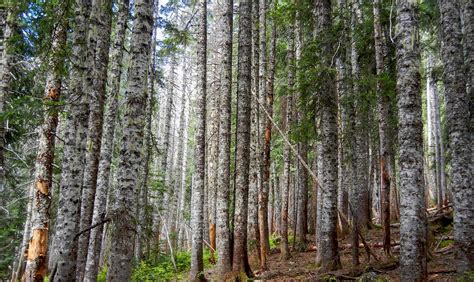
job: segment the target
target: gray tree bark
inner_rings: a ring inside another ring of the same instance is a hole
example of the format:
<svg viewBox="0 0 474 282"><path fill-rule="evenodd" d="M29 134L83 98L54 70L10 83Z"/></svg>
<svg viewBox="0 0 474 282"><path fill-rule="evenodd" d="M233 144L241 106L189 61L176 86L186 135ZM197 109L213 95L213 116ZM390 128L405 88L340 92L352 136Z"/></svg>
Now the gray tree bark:
<svg viewBox="0 0 474 282"><path fill-rule="evenodd" d="M388 255L390 252L390 189L393 178L393 171L391 160L393 153L389 124L389 115L390 99L385 91L385 87L382 81L382 76L386 73L387 67L387 51L386 40L382 28L380 11L381 5L380 0L376 0L373 4L374 20L374 31L376 71L378 77L377 86L377 109L379 133L380 151L380 184L381 214L383 229L383 242L384 250Z"/></svg>
<svg viewBox="0 0 474 282"><path fill-rule="evenodd" d="M118 102L118 97L120 86L120 78L122 73L124 44L127 25L129 6L129 0L121 0L117 2L118 7L117 18L115 29L115 37L110 48L110 59L108 77L108 81L107 106L105 112L103 127L103 132L100 151L100 159L98 167L97 180L92 220L91 225L95 224L105 219L107 197L110 185L109 181L111 162L113 154L114 140ZM85 280L94 282L97 278L101 248L103 225L100 225L90 231L89 243L85 271Z"/></svg>
<svg viewBox="0 0 474 282"><path fill-rule="evenodd" d="M48 266L47 258L48 250L48 232L50 220L49 209L51 202L52 175L54 158L56 131L58 123L58 110L51 106L60 99L62 80L61 70L64 64L64 60L61 56L66 43L67 20L61 18L57 23L52 34L52 39L50 52L47 64L46 82L44 94L43 106L45 114L42 125L39 127L38 148L35 166L34 179L34 187L35 193L32 206L32 234L29 242L26 267L22 280L27 281L34 281L43 280L47 274ZM68 3L67 1L58 6L59 15L68 11Z"/></svg>
<svg viewBox="0 0 474 282"><path fill-rule="evenodd" d="M241 0L239 8L240 14L238 40L238 68L237 107L236 152L235 196L234 200L235 204L234 224L233 271L240 274L244 273L251 275L247 252L247 221L249 181L250 149L250 115L251 111L250 107L251 101L251 38L248 36L251 32L251 19L252 13L250 0Z"/></svg>
<svg viewBox="0 0 474 282"><path fill-rule="evenodd" d="M218 162L219 175L216 199L217 204L216 213L216 235L219 239L216 244L218 255L218 259L217 266L219 274L223 276L231 271L231 250L230 239L229 214L228 204L230 197L230 169L231 123L232 82L232 51L233 29L233 0L227 0L222 4L223 8L219 15L219 19L220 33L224 39L221 56L223 69L223 77L221 81L220 108L219 137L220 141L219 143Z"/></svg>
<svg viewBox="0 0 474 282"><path fill-rule="evenodd" d="M352 139L353 137L352 174L352 184L349 203L349 209L351 216L353 228L352 237L352 247L353 265L359 265L359 232L366 229L369 219L368 208L369 204L368 197L368 170L367 159L368 155L367 138L367 131L366 127L367 121L367 114L364 108L363 94L360 85L360 51L357 44L357 38L356 29L362 24L361 13L358 0L352 0L351 25L351 61L353 84L352 88L354 97L353 124Z"/></svg>
<svg viewBox="0 0 474 282"><path fill-rule="evenodd" d="M456 249L457 270L459 274L474 268L474 228L474 194L472 184L472 149L471 142L472 128L470 116L470 103L473 98L467 95L465 75L460 66L464 65L459 1L438 1L441 17L442 42L441 49L442 59L444 66L443 78L446 91L445 95L449 146L451 153L451 182L454 204L454 238ZM472 29L471 22L464 29ZM466 40L472 39L472 34ZM472 52L468 56L473 57Z"/></svg>
<svg viewBox="0 0 474 282"><path fill-rule="evenodd" d="M109 56L109 50L111 29L112 11L112 0L93 0L90 21L89 31L88 48L93 49L94 55L92 66L86 80L87 87L84 89L89 95L89 103L90 111L88 125L87 145L84 177L82 183L81 214L80 230L84 230L91 225L97 181L98 169L100 154L106 85L107 77L107 68ZM78 237L77 267L76 272L77 280L82 281L84 276L90 232L86 232Z"/></svg>
<svg viewBox="0 0 474 282"><path fill-rule="evenodd" d="M399 146L400 186L400 197L401 201L400 208L400 246L401 250L400 257L400 280L405 281L426 281L427 273L426 257L427 253L427 229L423 172L423 148L420 82L420 54L418 38L418 23L416 2L405 0L399 0L397 7L397 80L399 129L398 138Z"/></svg>
<svg viewBox="0 0 474 282"><path fill-rule="evenodd" d="M290 253L288 243L288 233L289 225L288 221L290 193L291 175L290 171L291 165L291 152L290 144L285 143L284 147L283 158L284 163L283 170L283 178L281 214L281 243L280 247L281 253L281 258L285 260L289 259ZM288 29L288 53L287 57L288 63L288 76L287 80L288 84L288 91L286 94L285 101L286 109L282 114L282 118L285 118L285 135L289 136L291 128L292 116L292 110L293 101L292 97L295 85L295 73L296 69L295 62L295 37L293 29L295 25L291 24ZM283 116L284 112L285 116Z"/></svg>
<svg viewBox="0 0 474 282"><path fill-rule="evenodd" d="M351 68L350 61L351 49L343 45L336 58L336 69L337 73L336 80L339 104L339 116L341 121L338 128L339 141L339 169L338 174L339 178L338 185L338 208L347 219L348 217L348 195L351 183L351 175L352 169L351 156L352 152L351 129L352 129L350 117L353 105L351 99L350 72ZM346 1L340 0L338 6L341 12L339 20L343 27L340 36L340 42L346 42L349 38L349 31L348 10ZM339 221L342 228L342 233L346 235L349 231L347 225L342 223L341 217Z"/></svg>
<svg viewBox="0 0 474 282"><path fill-rule="evenodd" d="M192 195L191 202L192 208L191 217L192 239L190 281L199 281L204 280L203 265L203 254L204 212L204 195L206 160L205 152L206 150L206 118L207 70L207 2L204 0L198 1L198 22L199 26L197 34L197 64L198 74L197 79L198 85L197 108L196 112L197 120L195 140L196 140L195 155L195 163L196 167L195 174L195 182L192 188Z"/></svg>
<svg viewBox="0 0 474 282"><path fill-rule="evenodd" d="M11 71L15 59L13 54L14 50L11 39L15 32L16 25L15 20L15 16L17 12L17 7L11 2L7 2L0 7L0 25L1 29L0 36L0 111L2 114L5 110L5 104L10 91L10 83L12 78ZM0 192L4 192L5 186L5 158L4 154L5 138L5 125L3 119L0 123Z"/></svg>
<svg viewBox="0 0 474 282"><path fill-rule="evenodd" d="M328 73L318 94L320 98L321 134L321 173L320 182L321 198L318 199L322 202L321 211L321 217L318 228L320 229L320 242L318 252L321 258L321 267L322 271L329 271L341 268L341 266L338 249L337 236L337 98L335 88L335 80L332 74ZM315 0L315 15L318 20L315 27L314 34L316 38L323 38L325 33L329 31L332 25L331 18L331 4L329 0ZM321 49L323 67L330 67L331 64L332 44L327 41L322 43L322 51Z"/></svg>
<svg viewBox="0 0 474 282"><path fill-rule="evenodd" d="M260 52L259 48L260 42L259 37L260 23L259 12L260 14L259 0L255 0L251 2L252 4L252 61L252 74L251 81L252 85L251 96L251 126L250 157L250 178L248 202L248 227L247 236L251 247L252 246L256 246L256 248L252 248L251 251L257 250L258 253L260 247L260 243L258 221L258 192L260 185L260 171L259 167L260 163L260 157L259 153L260 149L260 110L258 102L259 96L259 77L259 72Z"/></svg>
<svg viewBox="0 0 474 282"><path fill-rule="evenodd" d="M89 112L89 105L88 96L84 88L84 79L89 67L88 65L93 59L87 45L87 35L91 5L91 0L76 0L74 8L74 31L72 36L71 67L69 80L68 103L65 109L68 113L64 137L63 158L56 230L51 257L55 275L50 277L50 281L66 281L75 279L77 243L75 236L79 230L81 186L83 177Z"/></svg>
<svg viewBox="0 0 474 282"><path fill-rule="evenodd" d="M122 143L117 176L118 184L116 196L112 214L114 232L112 232L112 246L108 264L107 281L125 281L130 279L131 271L131 260L134 254L133 250L137 217L135 218L137 193L136 185L139 175L142 157L142 148L143 142L146 101L147 72L151 47L153 20L153 10L154 4L152 0L136 0L135 5L135 18L131 38L131 63L128 75L128 84L126 94L126 110L124 114Z"/></svg>

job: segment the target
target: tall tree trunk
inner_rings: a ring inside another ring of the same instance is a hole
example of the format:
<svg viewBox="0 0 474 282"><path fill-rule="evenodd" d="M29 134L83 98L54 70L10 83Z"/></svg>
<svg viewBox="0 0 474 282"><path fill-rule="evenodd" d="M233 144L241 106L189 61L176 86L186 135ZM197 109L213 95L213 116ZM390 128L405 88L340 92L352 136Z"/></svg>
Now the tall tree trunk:
<svg viewBox="0 0 474 282"><path fill-rule="evenodd" d="M123 131L122 144L117 176L118 184L115 203L112 214L113 218L113 227L116 231L112 233L112 240L113 244L108 262L107 281L124 281L130 279L131 271L131 266L130 262L133 256L133 252L136 224L137 224L135 203L137 198L136 186L139 175L142 158L142 148L143 142L146 101L146 95L147 75L151 45L153 22L153 0L136 0L135 5L135 19L131 37L131 63L128 75L128 84L126 94L126 109L123 122Z"/></svg>
<svg viewBox="0 0 474 282"><path fill-rule="evenodd" d="M356 30L362 24L361 13L358 0L353 0L352 5L351 32L352 36L351 41L351 62L353 82L354 103L353 116L353 154L352 158L353 162L352 171L353 174L352 179L353 183L349 205L349 209L352 216L353 229L352 236L352 247L353 265L359 265L359 235L358 233L366 229L369 221L368 206L369 206L368 195L368 171L367 158L368 154L367 137L367 130L365 126L368 124L367 113L365 108L362 90L360 84L361 79L360 74L360 51L357 44L357 34Z"/></svg>
<svg viewBox="0 0 474 282"><path fill-rule="evenodd" d="M424 192L423 171L423 148L420 83L420 55L418 37L418 23L416 2L405 0L399 0L397 8L397 26L398 32L397 61L397 82L399 117L399 130L398 139L399 143L400 189L400 197L401 201L400 220L401 225L400 232L400 280L405 281L426 281L427 273L426 257L427 253L427 225L425 213L426 212Z"/></svg>
<svg viewBox="0 0 474 282"><path fill-rule="evenodd" d="M219 134L219 122L220 96L218 91L220 88L220 82L217 76L214 82L210 84L209 99L209 127L207 131L208 136L206 140L208 141L208 153L207 157L208 159L207 174L208 196L209 216L208 221L209 235L208 239L212 248L216 249L216 199L218 171L218 164ZM219 74L221 70L217 70L217 67L214 67L213 75Z"/></svg>
<svg viewBox="0 0 474 282"><path fill-rule="evenodd" d="M338 249L337 234L337 99L335 89L335 80L332 74L326 72L324 81L319 90L320 101L321 131L321 168L322 174L320 180L321 198L319 199L322 203L321 210L321 219L318 227L320 230L320 245L318 251L320 255L322 264L322 271L329 271L341 268L341 266ZM315 14L317 21L315 28L315 38L323 38L326 33L330 31L332 23L331 18L331 4L329 0L315 0ZM332 44L326 39L321 46L322 68L329 68L331 64Z"/></svg>
<svg viewBox="0 0 474 282"><path fill-rule="evenodd" d="M69 78L68 103L66 109L68 113L64 138L63 158L57 220L53 251L51 255L55 274L49 280L58 281L74 280L76 272L76 247L77 242L75 236L79 230L81 186L83 177L89 112L88 94L83 87L84 83L83 79L88 71L92 59L93 62L92 51L86 44L91 4L90 0L77 0L74 7L75 17L74 31L72 37L71 69Z"/></svg>
<svg viewBox="0 0 474 282"><path fill-rule="evenodd" d="M462 23L464 38L464 49L465 59L464 64L466 68L466 75L467 79L466 83L467 89L467 94L469 98L469 109L474 109L474 3L469 0L462 0ZM470 135L471 149L474 141L474 133L473 135L474 127L474 110L470 110ZM471 173L474 169L474 160L471 154Z"/></svg>
<svg viewBox="0 0 474 282"><path fill-rule="evenodd" d="M336 58L336 67L337 75L336 80L339 105L339 114L341 122L338 128L339 132L339 169L338 174L339 178L338 185L338 210L348 219L348 197L351 181L351 157L352 151L351 124L350 117L352 109L352 103L350 95L350 71L351 67L350 62L350 55L351 49L347 47L341 46L341 50ZM343 26L340 37L342 42L349 40L349 22L347 18L348 11L346 1L339 0L338 7L341 11L339 20ZM349 231L347 224L343 224L343 219L339 218L342 233L346 235Z"/></svg>
<svg viewBox="0 0 474 282"><path fill-rule="evenodd" d="M32 225L32 212L35 193L36 187L32 186L29 187L28 196L28 201L26 213L26 217L23 229L23 236L22 241L20 246L16 264L16 268L13 268L11 281L16 281L22 277L26 267L25 260L27 254L27 250L29 243Z"/></svg>
<svg viewBox="0 0 474 282"><path fill-rule="evenodd" d="M207 81L206 77L207 61L207 2L204 0L198 1L198 11L199 15L198 20L199 26L197 36L197 64L198 74L197 78L198 86L197 111L196 109L197 122L195 140L196 140L195 157L196 166L195 175L195 182L192 188L192 212L191 217L192 239L191 262L190 281L199 281L204 280L203 273L203 236L204 222L203 218L204 212L204 196L205 174L206 164L205 166L206 130L206 97L207 91L206 87Z"/></svg>
<svg viewBox="0 0 474 282"><path fill-rule="evenodd" d="M178 233L180 228L181 220L181 204L185 195L185 189L182 188L185 187L185 178L183 178L183 174L186 169L184 159L184 151L185 143L187 140L186 136L187 118L187 94L186 68L188 65L186 62L186 54L183 57L183 70L182 74L183 79L181 99L181 112L179 116L180 117L178 138L177 153L176 170L175 174L176 180L174 189L178 193L176 207L176 215L175 222L171 222L172 226L170 232L170 233L175 234L173 241L173 247L176 248L178 240L177 241Z"/></svg>
<svg viewBox="0 0 474 282"><path fill-rule="evenodd" d="M250 0L242 0L239 7L240 11L238 42L238 68L237 109L236 149L236 155L235 196L234 200L235 204L234 225L234 233L233 238L234 242L233 251L233 271L237 273L244 273L251 275L247 251L247 221L249 181L250 149L250 115L251 111L250 107L251 101L251 38L248 36L251 32L251 19L252 13Z"/></svg>
<svg viewBox="0 0 474 282"><path fill-rule="evenodd" d="M474 268L474 241L473 235L474 231L474 194L472 186L472 172L471 139L470 110L469 106L472 98L467 95L466 88L465 74L460 67L464 64L462 40L462 33L459 7L455 1L438 1L441 17L442 43L441 50L444 67L443 78L446 91L445 95L449 144L451 155L451 183L454 200L454 238L456 249L457 270L459 274ZM473 24L471 21L466 27Z"/></svg>
<svg viewBox="0 0 474 282"><path fill-rule="evenodd" d="M297 166L298 170L297 175L298 178L296 182L297 183L296 190L295 204L297 211L295 218L295 227L296 231L294 235L295 236L294 245L297 241L300 251L306 250L306 235L308 228L307 229L308 197L308 173L305 167L302 166L298 160ZM300 66L298 66L301 59L301 55L303 48L303 36L301 28L302 23L301 22L299 13L297 11L296 16L296 43L295 52L297 68L299 70ZM297 146L297 153L301 156L303 161L306 163L308 162L308 141L303 139ZM304 123L304 113L302 109L298 109L296 113L296 119L299 124ZM300 93L297 91L296 97L297 101L301 101ZM296 80L299 85L298 75ZM295 110L300 106L296 105Z"/></svg>
<svg viewBox="0 0 474 282"><path fill-rule="evenodd" d="M218 166L219 172L217 196L216 200L217 204L216 217L216 235L219 239L217 243L218 261L217 266L219 274L222 276L231 271L231 250L230 239L229 214L228 204L230 199L230 169L231 123L232 82L232 51L233 29L233 0L227 0L222 4L223 8L220 14L220 25L223 28L219 31L224 39L224 45L221 52L223 71L223 77L221 81L220 107L219 144L218 160L219 160Z"/></svg>
<svg viewBox="0 0 474 282"><path fill-rule="evenodd" d="M184 224L185 222L183 217L185 209L186 201L186 177L187 159L188 137L188 131L186 127L188 120L188 111L186 107L187 103L187 98L189 94L188 87L187 88L189 74L186 71L189 66L187 52L183 57L182 87L183 97L184 98L182 111L181 113L180 130L179 137L180 143L178 146L178 167L179 165L178 174L178 179L176 187L180 189L180 197L178 203L178 217L176 222L178 231L177 238L177 243L178 247L181 246L181 242L184 241ZM191 104L191 98L189 102Z"/></svg>
<svg viewBox="0 0 474 282"><path fill-rule="evenodd" d="M288 243L288 233L289 225L288 221L289 207L290 187L291 181L290 182L291 175L290 171L291 163L291 152L290 144L286 143L285 142L283 155L284 165L283 177L281 219L281 243L280 247L281 251L281 259L287 260L290 255ZM288 63L288 91L286 94L285 101L283 102L286 106L286 110L282 112L282 118L285 119L285 135L288 136L290 132L292 119L292 106L293 104L292 99L295 83L295 49L294 26L292 23L288 29L288 53L287 57Z"/></svg>
<svg viewBox="0 0 474 282"><path fill-rule="evenodd" d="M88 125L88 133L86 157L84 176L82 184L81 215L80 226L80 230L83 230L91 224L97 180L101 144L104 106L107 76L107 69L109 54L112 13L112 0L93 0L89 31L88 48L94 49L94 59L93 66L88 76L85 91L88 91L90 110ZM90 233L86 232L78 237L77 263L76 276L79 281L83 281Z"/></svg>
<svg viewBox="0 0 474 282"><path fill-rule="evenodd" d="M377 103L380 151L380 196L383 231L383 247L386 254L390 254L390 184L393 178L393 174L391 166L390 156L392 152L392 146L389 131L389 111L390 103L389 98L382 81L382 76L386 73L387 65L386 58L387 54L386 52L387 48L384 35L382 28L380 11L381 5L380 0L376 0L373 4L374 22L375 59L376 61L376 72L378 77L377 86Z"/></svg>
<svg viewBox="0 0 474 282"><path fill-rule="evenodd" d="M5 113L5 106L10 90L11 79L13 78L11 72L15 58L14 55L13 41L12 40L15 32L16 26L17 3L13 4L13 1L5 1L0 8L0 26L2 30L0 33L0 90L0 113ZM5 174L6 170L5 165L4 147L5 145L5 122L2 118L0 122L0 192L5 192L5 182L6 184Z"/></svg>
<svg viewBox="0 0 474 282"><path fill-rule="evenodd" d="M47 65L46 83L45 87L43 105L45 115L42 124L39 129L38 144L38 148L35 166L34 179L35 195L33 199L32 210L32 234L29 242L26 267L22 280L27 281L42 281L47 274L48 264L47 258L48 250L48 233L50 217L49 214L49 207L51 203L50 190L52 187L52 175L54 158L56 131L58 123L58 109L50 108L54 103L59 101L61 92L62 78L61 71L65 60L60 55L64 49L66 41L67 20L62 19L57 22L57 26L53 29L51 47ZM64 13L68 11L68 2L64 1L58 8L59 14Z"/></svg>
<svg viewBox="0 0 474 282"><path fill-rule="evenodd" d="M273 105L274 82L275 70L276 28L276 23L272 24L270 39L270 51L268 55L268 67L267 64L266 27L267 23L266 21L267 5L266 0L262 0L261 7L262 11L260 16L260 20L263 24L260 35L261 39L260 48L262 55L260 65L260 90L263 97L261 106L265 110L266 114L263 114L261 118L265 125L264 132L262 175L262 183L259 195L259 227L261 243L260 247L261 269L267 269L266 259L270 251L269 238L269 233L274 224L269 224L268 219L268 205L270 185L270 170L271 162L270 158L272 131ZM273 5L276 7L276 0ZM271 194L275 197L274 193Z"/></svg>
<svg viewBox="0 0 474 282"><path fill-rule="evenodd" d="M433 172L434 183L433 184L434 192L437 205L439 209L443 206L445 197L445 192L443 188L441 179L444 172L444 157L441 159L440 152L440 146L442 142L440 136L439 104L436 82L433 72L433 61L431 53L428 57L426 77L427 78L426 83L427 115L427 123L429 126L428 135L432 143L430 146L429 157L429 161L430 168Z"/></svg>
<svg viewBox="0 0 474 282"><path fill-rule="evenodd" d="M260 170L259 168L261 159L259 153L261 149L260 145L260 107L259 103L260 90L259 86L260 82L259 72L260 54L259 46L260 44L260 36L259 32L260 28L260 20L259 16L260 10L260 0L253 0L252 2L252 73L251 110L251 132L250 155L250 179L248 201L248 233L247 237L250 242L249 246L256 245L256 251L259 253L260 247L260 243L258 221L258 196L260 185ZM251 251L255 251L252 247Z"/></svg>
<svg viewBox="0 0 474 282"><path fill-rule="evenodd" d="M120 78L122 73L124 44L127 25L129 6L129 0L121 0L117 2L118 7L117 18L115 29L115 37L110 48L110 52L111 56L109 65L108 80L107 106L106 108L103 126L103 132L101 144L100 159L98 168L96 189L92 219L92 225L96 224L105 218L107 197L110 185L110 170L114 144L114 136L116 121L120 83ZM91 281L95 281L97 278L102 239L103 225L100 225L90 231L90 236L85 271L85 280Z"/></svg>

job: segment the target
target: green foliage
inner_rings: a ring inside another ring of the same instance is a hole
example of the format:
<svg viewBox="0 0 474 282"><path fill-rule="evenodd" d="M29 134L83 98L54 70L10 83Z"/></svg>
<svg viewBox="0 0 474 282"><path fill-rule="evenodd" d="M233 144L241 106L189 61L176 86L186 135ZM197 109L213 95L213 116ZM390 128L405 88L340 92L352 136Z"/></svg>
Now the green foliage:
<svg viewBox="0 0 474 282"><path fill-rule="evenodd" d="M176 270L175 269L172 261L170 255L163 255L158 258L155 263L148 260L144 260L139 263L134 269L132 275L132 281L151 281L174 280L182 280L186 278L191 264L191 254L188 252L179 252L175 254ZM205 266L208 267L207 261L209 261L210 253L205 251L204 254L204 258Z"/></svg>
<svg viewBox="0 0 474 282"><path fill-rule="evenodd" d="M97 282L105 282L106 280L107 266L103 266L105 267L101 268L98 274L97 278Z"/></svg>

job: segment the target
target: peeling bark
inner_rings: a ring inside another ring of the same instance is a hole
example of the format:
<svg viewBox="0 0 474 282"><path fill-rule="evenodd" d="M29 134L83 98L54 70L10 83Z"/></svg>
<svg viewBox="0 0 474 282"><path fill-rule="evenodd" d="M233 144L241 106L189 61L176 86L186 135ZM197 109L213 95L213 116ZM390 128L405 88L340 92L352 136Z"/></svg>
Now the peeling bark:
<svg viewBox="0 0 474 282"><path fill-rule="evenodd" d="M51 50L47 65L48 65L48 71L46 75L46 84L44 94L43 107L46 113L44 117L43 122L39 129L39 142L35 166L34 185L35 193L32 208L32 235L29 242L26 267L22 281L34 281L43 280L47 273L48 263L47 259L48 253L48 237L50 216L49 209L51 202L50 189L52 186L52 174L54 158L56 129L58 124L58 109L50 107L59 101L61 91L62 79L61 70L63 66L64 60L60 55L65 46L66 38L67 21L62 18L57 24L52 34ZM68 3L66 0L59 8L60 13L65 13L68 9Z"/></svg>

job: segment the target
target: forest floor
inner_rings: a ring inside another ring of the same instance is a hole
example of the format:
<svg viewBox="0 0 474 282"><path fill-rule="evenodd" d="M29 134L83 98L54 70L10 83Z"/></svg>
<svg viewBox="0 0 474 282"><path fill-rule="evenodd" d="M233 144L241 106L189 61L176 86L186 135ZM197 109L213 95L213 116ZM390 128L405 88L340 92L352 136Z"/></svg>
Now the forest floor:
<svg viewBox="0 0 474 282"><path fill-rule="evenodd" d="M303 252L292 251L289 260L281 260L278 246L272 249L268 259L268 271L260 271L257 253L253 253L250 257L250 263L256 277L252 280L259 281L314 281L318 280L345 281L355 280L370 281L400 281L398 258L400 253L399 238L399 224L392 224L391 229L392 246L390 258L384 254L382 244L382 230L378 225L364 233L364 238L372 254L368 260L366 248L360 243L360 266L356 269L352 268L352 262L350 237L346 236L339 240L339 246L342 266L340 270L328 273L320 273L315 261L316 255L314 241L309 239L315 237L308 235L308 249ZM430 228L428 239L429 246L428 251L428 269L429 281L456 281L452 232L452 212L434 211L438 214L431 214L429 218ZM213 281L214 268L206 270L206 277Z"/></svg>

